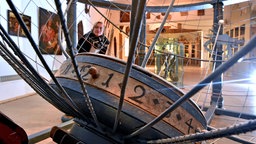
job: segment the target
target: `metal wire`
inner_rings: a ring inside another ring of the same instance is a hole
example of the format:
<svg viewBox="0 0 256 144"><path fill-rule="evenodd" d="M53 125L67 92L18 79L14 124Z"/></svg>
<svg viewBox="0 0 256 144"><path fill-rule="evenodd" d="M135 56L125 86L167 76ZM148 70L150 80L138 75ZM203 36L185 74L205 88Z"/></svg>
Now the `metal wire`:
<svg viewBox="0 0 256 144"><path fill-rule="evenodd" d="M145 0L141 0L138 5L136 9L136 14L134 22L135 25L134 26L132 34L132 38L133 37L135 38L131 40L131 43L129 47L129 54L127 62L125 71L124 76L122 83L122 87L121 90L119 103L117 113L115 119L113 130L113 132L115 132L117 128L123 103L124 103L124 99L125 95L126 87L128 80L131 68L134 61L134 53L138 43L139 34L141 29L142 17L144 15L145 3L146 2Z"/></svg>
<svg viewBox="0 0 256 144"><path fill-rule="evenodd" d="M27 68L18 60L17 59L2 43L1 41L0 44L1 55L13 68L33 89L45 99L52 104L57 104L58 108L59 108L63 111L72 114L72 113L78 116L70 107L64 100L63 98L56 93L55 92L50 86L43 81L37 73L33 73L29 72Z"/></svg>
<svg viewBox="0 0 256 144"><path fill-rule="evenodd" d="M55 0L56 7L58 12L58 14L60 18L62 29L64 33L64 35L66 39L67 45L70 55L71 60L76 74L81 87L82 92L83 90L83 95L86 99L86 103L91 114L94 120L94 121L99 129L101 129L101 127L99 123L95 112L89 96L88 97L87 89L86 91L85 86L82 80L81 75L78 69L78 65L76 60L75 58L75 54L72 47L72 43L70 39L68 30L65 21L61 8L61 4L59 0Z"/></svg>
<svg viewBox="0 0 256 144"><path fill-rule="evenodd" d="M24 22L17 11L12 1L11 0L7 0L7 2L12 10L14 14L24 31L32 46L37 54L37 55L41 61L46 70L58 88L59 88L62 95L62 96L66 98L68 103L80 114L79 109L73 101L68 95L61 85L59 83L54 75L50 69L48 65L43 57L40 52L38 48L26 26Z"/></svg>
<svg viewBox="0 0 256 144"><path fill-rule="evenodd" d="M243 133L251 131L256 130L256 120L252 120L245 123L239 124L234 125L229 127L221 128L215 130L199 133L182 136L158 140L153 140L145 142L150 144L154 143L158 144L161 143L183 143L185 142L189 143L201 141L206 140L223 137L232 135L237 134ZM249 142L248 142L247 144L253 144Z"/></svg>

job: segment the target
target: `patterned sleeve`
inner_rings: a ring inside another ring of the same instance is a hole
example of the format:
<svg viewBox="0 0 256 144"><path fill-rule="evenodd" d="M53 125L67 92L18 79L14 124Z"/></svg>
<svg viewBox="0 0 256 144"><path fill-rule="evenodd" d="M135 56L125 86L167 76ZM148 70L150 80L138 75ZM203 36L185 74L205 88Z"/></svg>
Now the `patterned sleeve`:
<svg viewBox="0 0 256 144"><path fill-rule="evenodd" d="M85 52L89 52L91 47L91 45L89 41L88 42L89 34L85 34L84 36L79 39L77 46L78 53Z"/></svg>

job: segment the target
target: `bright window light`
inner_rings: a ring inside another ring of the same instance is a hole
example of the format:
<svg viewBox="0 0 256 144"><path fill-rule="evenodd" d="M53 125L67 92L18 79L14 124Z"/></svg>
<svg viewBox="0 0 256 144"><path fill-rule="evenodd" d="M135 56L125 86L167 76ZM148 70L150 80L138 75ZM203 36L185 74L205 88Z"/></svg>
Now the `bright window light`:
<svg viewBox="0 0 256 144"><path fill-rule="evenodd" d="M253 83L256 83L256 70L254 70L251 74L250 79Z"/></svg>
<svg viewBox="0 0 256 144"><path fill-rule="evenodd" d="M125 49L125 56L128 57L129 53L129 38L125 38L125 47L124 45Z"/></svg>

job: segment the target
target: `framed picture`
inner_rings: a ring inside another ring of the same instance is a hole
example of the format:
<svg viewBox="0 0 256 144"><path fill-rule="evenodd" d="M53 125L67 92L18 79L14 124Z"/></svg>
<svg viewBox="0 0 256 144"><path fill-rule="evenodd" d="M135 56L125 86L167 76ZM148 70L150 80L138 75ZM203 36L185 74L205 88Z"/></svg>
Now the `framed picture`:
<svg viewBox="0 0 256 144"><path fill-rule="evenodd" d="M39 47L42 54L51 54L60 55L62 54L58 41L59 36L58 29L59 31L60 21L58 15L45 9L41 8L39 8Z"/></svg>
<svg viewBox="0 0 256 144"><path fill-rule="evenodd" d="M8 32L10 35L17 36L26 37L26 36L22 28L21 28L19 23L14 14L11 10L8 10L7 13L8 17L7 15L8 21ZM29 31L31 34L31 17L26 15L20 14L20 16L21 16Z"/></svg>
<svg viewBox="0 0 256 144"><path fill-rule="evenodd" d="M130 22L130 12L128 12L120 11L120 22Z"/></svg>
<svg viewBox="0 0 256 144"><path fill-rule="evenodd" d="M146 19L150 19L151 15L150 11L149 13L148 11L146 14Z"/></svg>
<svg viewBox="0 0 256 144"><path fill-rule="evenodd" d="M244 24L240 26L240 36L246 35L245 34L245 24Z"/></svg>
<svg viewBox="0 0 256 144"><path fill-rule="evenodd" d="M198 17L199 16L204 16L205 14L205 10L203 9L199 10L197 12Z"/></svg>

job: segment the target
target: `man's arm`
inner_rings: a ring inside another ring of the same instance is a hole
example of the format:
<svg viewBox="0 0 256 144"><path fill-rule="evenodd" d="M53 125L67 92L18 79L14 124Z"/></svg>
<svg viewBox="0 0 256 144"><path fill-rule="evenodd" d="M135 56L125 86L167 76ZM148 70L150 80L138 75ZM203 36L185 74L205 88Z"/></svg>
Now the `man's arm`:
<svg viewBox="0 0 256 144"><path fill-rule="evenodd" d="M91 45L89 41L88 40L89 36L90 35L86 34L80 38L77 45L77 49L78 53L85 52L89 52L90 50Z"/></svg>

